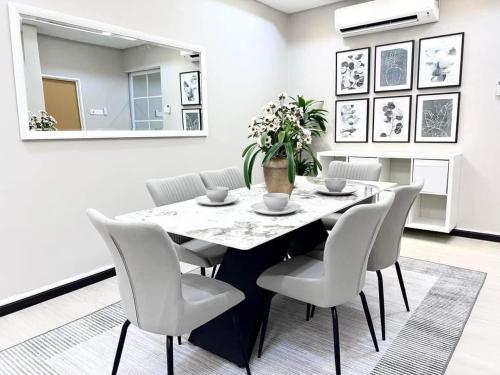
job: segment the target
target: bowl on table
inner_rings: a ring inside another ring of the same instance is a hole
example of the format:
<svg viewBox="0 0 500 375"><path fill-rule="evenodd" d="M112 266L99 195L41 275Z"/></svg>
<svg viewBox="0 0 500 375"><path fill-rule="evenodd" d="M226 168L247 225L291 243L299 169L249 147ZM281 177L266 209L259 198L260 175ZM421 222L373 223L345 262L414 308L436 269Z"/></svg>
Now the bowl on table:
<svg viewBox="0 0 500 375"><path fill-rule="evenodd" d="M347 182L345 178L326 178L324 181L326 188L331 192L338 192L342 191L345 187Z"/></svg>
<svg viewBox="0 0 500 375"><path fill-rule="evenodd" d="M211 202L224 202L224 201L228 195L229 189L230 188L220 186L216 186L214 187L210 187L206 189L206 195Z"/></svg>
<svg viewBox="0 0 500 375"><path fill-rule="evenodd" d="M276 211L274 212L282 211L288 204L289 199L289 195L285 193L266 193L268 194L264 194L263 198L265 206L271 211Z"/></svg>

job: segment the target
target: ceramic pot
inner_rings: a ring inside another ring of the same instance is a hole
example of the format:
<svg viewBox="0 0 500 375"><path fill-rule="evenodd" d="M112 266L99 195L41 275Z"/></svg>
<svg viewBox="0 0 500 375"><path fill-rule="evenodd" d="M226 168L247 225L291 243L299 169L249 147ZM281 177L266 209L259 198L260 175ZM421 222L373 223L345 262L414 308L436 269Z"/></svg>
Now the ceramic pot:
<svg viewBox="0 0 500 375"><path fill-rule="evenodd" d="M264 178L267 190L270 193L283 193L290 194L293 189L293 184L290 183L288 179L288 163L286 158L273 158L263 166L264 173Z"/></svg>

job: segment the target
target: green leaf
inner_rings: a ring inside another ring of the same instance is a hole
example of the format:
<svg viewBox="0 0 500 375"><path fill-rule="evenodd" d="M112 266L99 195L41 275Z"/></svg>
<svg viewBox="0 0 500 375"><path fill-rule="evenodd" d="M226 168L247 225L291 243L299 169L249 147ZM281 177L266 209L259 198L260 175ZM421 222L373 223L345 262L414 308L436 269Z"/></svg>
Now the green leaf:
<svg viewBox="0 0 500 375"><path fill-rule="evenodd" d="M252 176L252 171L253 163L251 164L250 162L253 157L260 152L259 151L258 149L250 152L247 152L244 162L244 170L243 172L245 183L248 189L250 189L251 182Z"/></svg>
<svg viewBox="0 0 500 375"><path fill-rule="evenodd" d="M272 146L271 147L266 153L266 154L262 162L262 166L263 165L273 157L276 153L283 145L280 141Z"/></svg>
<svg viewBox="0 0 500 375"><path fill-rule="evenodd" d="M254 152L254 153L250 160L248 168L249 172L248 177L249 183L251 186L252 182L252 172L253 168L256 158L259 153L258 151L256 152Z"/></svg>
<svg viewBox="0 0 500 375"><path fill-rule="evenodd" d="M251 144L246 147L242 153L242 157L244 157L247 152L249 152L249 150L258 145L257 144L256 142L255 142Z"/></svg>
<svg viewBox="0 0 500 375"><path fill-rule="evenodd" d="M282 131L278 133L278 141L279 143L283 143L284 139L285 139L286 133L283 131Z"/></svg>
<svg viewBox="0 0 500 375"><path fill-rule="evenodd" d="M295 174L296 176L295 167L294 154L292 146L290 143L285 143L284 145L286 152L287 159L288 165L288 178L290 183L293 184L295 180Z"/></svg>

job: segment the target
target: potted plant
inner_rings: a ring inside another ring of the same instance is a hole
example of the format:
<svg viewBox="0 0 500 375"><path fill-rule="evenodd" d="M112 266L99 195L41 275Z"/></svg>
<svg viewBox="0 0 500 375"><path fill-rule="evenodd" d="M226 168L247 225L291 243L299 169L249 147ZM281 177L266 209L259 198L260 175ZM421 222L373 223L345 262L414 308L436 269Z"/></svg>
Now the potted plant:
<svg viewBox="0 0 500 375"><path fill-rule="evenodd" d="M253 118L249 126L249 138L256 139L253 143L246 147L242 155L244 159L244 177L246 185L249 189L252 182L252 173L256 158L260 153L264 154L262 164L264 171L264 178L268 192L280 192L291 193L297 170L297 165L302 166L304 155L310 156L311 172L316 171L322 167L316 158L310 146L313 135L318 135L323 132L325 121L324 115L326 111L312 108L315 101L306 101L303 97L299 96L290 103L286 103L287 93L281 93L278 98L278 104L271 102L264 106L264 116Z"/></svg>

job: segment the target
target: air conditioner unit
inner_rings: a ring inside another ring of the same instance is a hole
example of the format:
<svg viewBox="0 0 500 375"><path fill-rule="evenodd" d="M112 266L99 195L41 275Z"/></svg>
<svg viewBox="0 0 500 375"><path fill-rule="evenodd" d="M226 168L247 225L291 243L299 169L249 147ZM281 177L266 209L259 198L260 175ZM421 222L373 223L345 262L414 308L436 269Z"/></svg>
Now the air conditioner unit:
<svg viewBox="0 0 500 375"><path fill-rule="evenodd" d="M439 0L376 0L356 5L335 9L335 28L338 33L344 37L348 37L406 27L414 26L439 21Z"/></svg>
<svg viewBox="0 0 500 375"><path fill-rule="evenodd" d="M193 63L200 62L200 54L197 52L181 50L180 53L180 55L187 59L189 61Z"/></svg>

